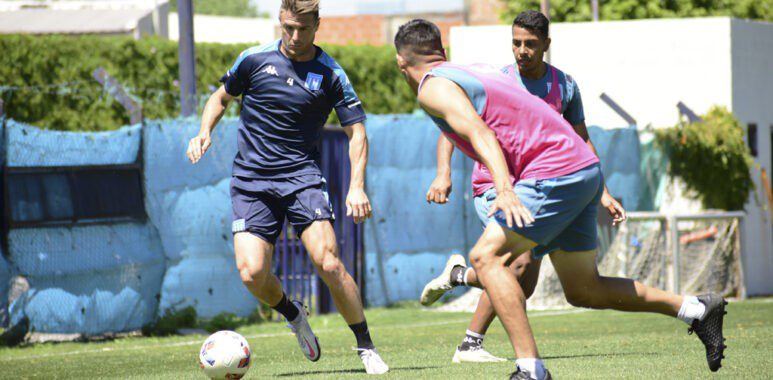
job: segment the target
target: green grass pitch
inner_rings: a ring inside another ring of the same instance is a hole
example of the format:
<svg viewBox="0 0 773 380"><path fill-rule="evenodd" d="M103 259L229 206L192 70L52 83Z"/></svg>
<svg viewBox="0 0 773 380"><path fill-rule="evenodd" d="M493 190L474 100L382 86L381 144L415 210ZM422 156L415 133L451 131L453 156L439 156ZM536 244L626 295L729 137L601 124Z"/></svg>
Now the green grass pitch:
<svg viewBox="0 0 773 380"><path fill-rule="evenodd" d="M728 347L722 369L715 375L708 370L702 346L696 336L687 336L687 326L678 320L656 315L598 311L530 312L533 328L541 354L555 379L615 378L721 378L758 379L771 378L773 364L773 299L730 302L724 325ZM42 344L29 347L0 349L0 379L77 379L98 378L121 379L205 379L196 364L198 350L205 336L162 338L127 338L105 343ZM454 347L459 344L471 315L462 313L440 313L410 305L396 308L366 310L371 333L378 349L392 369L386 378L405 379L504 379L514 370L514 362L490 364L451 364ZM358 357L352 349L355 343L352 333L338 315L313 317L311 323L320 340L323 355L318 363L312 363L303 358L293 338L282 323L270 323L248 326L239 330L248 340L254 352L252 366L245 378L303 378L333 379L366 377ZM512 351L500 324L496 322L487 335L485 343L488 350L497 356L512 357Z"/></svg>

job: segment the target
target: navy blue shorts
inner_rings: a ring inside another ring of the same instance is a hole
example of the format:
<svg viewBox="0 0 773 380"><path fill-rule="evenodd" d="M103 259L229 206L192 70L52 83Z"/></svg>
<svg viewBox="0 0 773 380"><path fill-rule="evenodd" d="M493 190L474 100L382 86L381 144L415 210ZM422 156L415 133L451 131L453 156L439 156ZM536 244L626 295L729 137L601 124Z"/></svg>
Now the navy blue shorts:
<svg viewBox="0 0 773 380"><path fill-rule="evenodd" d="M275 179L254 179L239 177L232 177L230 189L233 211L232 233L249 232L265 240L274 245L282 230L285 216L292 225L294 230L298 235L315 220L331 220L335 218L327 191L326 181L321 175L311 174L294 177Z"/></svg>

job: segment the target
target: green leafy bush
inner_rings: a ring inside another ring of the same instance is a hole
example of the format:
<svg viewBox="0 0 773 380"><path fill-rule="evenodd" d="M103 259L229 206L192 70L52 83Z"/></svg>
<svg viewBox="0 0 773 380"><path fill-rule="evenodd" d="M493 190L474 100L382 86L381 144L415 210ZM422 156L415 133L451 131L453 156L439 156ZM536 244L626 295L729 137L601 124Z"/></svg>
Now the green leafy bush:
<svg viewBox="0 0 773 380"><path fill-rule="evenodd" d="M684 181L688 189L697 193L704 207L711 209L742 210L753 184L750 173L752 158L744 139L744 130L732 113L722 107L713 107L703 118L702 122L681 125L671 128L655 130L658 141L665 147L670 160L669 174Z"/></svg>
<svg viewBox="0 0 773 380"><path fill-rule="evenodd" d="M211 333L223 330L235 330L240 327L245 325L262 323L264 320L259 311L259 308L255 308L257 309L247 317L243 318L231 313L222 313L217 315L211 319L203 322L203 329Z"/></svg>
<svg viewBox="0 0 773 380"><path fill-rule="evenodd" d="M773 21L773 4L772 0L623 0L605 0L599 2L599 19L604 20L617 20L663 18L709 17L725 16L758 20ZM591 1L561 0L551 0L550 5L551 22L566 22L591 21ZM501 18L506 23L511 23L516 15L527 9L540 10L541 0L505 0Z"/></svg>
<svg viewBox="0 0 773 380"><path fill-rule="evenodd" d="M100 66L123 85L142 105L144 118L151 119L175 117L180 113L178 78L178 47L176 42L157 39L134 40L126 37L1 35L0 40L0 92L7 117L41 127L60 130L99 131L116 129L129 123L128 113L102 89L101 85L92 78L92 72ZM396 67L393 47L351 46L322 46L345 69L367 112L381 114L411 112L415 107L415 99ZM196 45L196 60L197 88L202 106L209 93L220 85L219 79L231 66L239 54L251 45L245 44L226 45L201 43ZM237 107L232 105L229 111L231 115L236 115Z"/></svg>
<svg viewBox="0 0 773 380"><path fill-rule="evenodd" d="M179 329L184 328L192 328L196 327L197 321L197 314L195 309L193 306L189 306L182 309L170 308L165 311L163 316L159 317L154 321L142 327L142 334L146 336L167 336L176 334Z"/></svg>

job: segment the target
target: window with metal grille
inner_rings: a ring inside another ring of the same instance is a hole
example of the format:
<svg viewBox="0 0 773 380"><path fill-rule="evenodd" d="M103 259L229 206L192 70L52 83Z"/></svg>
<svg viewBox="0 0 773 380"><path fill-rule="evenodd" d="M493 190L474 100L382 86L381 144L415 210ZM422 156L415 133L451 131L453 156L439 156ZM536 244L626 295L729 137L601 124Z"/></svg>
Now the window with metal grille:
<svg viewBox="0 0 773 380"><path fill-rule="evenodd" d="M758 157L758 148L757 123L749 123L747 127L747 140L750 151L753 157Z"/></svg>
<svg viewBox="0 0 773 380"><path fill-rule="evenodd" d="M6 220L10 227L36 226L48 224L69 224L83 222L136 220L145 218L145 213L140 168L138 164L127 166L32 168L6 168L5 186L6 208Z"/></svg>

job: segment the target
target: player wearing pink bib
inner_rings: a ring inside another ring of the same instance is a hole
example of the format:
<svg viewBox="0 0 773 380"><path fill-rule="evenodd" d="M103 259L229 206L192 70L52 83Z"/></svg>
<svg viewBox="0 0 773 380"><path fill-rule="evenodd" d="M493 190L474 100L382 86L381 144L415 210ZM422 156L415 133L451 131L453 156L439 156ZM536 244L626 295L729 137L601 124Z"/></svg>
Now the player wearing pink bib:
<svg viewBox="0 0 773 380"><path fill-rule="evenodd" d="M514 19L512 29L512 49L516 63L507 65L500 70L534 95L542 99L549 107L562 116L596 155L596 151L591 141L585 123L585 116L579 86L571 76L544 62L543 58L551 43L549 36L549 20L540 12L529 10L521 13ZM473 362L497 362L505 360L489 353L483 346L485 335L495 316L494 310L485 291L481 296L462 342L455 350L452 363ZM474 269L467 266L462 255L452 255L447 261L445 270L437 277L427 283L420 298L421 304L428 305L434 302L450 289L457 286L481 287ZM438 141L438 174L427 193L426 201L441 204L446 203L451 192L451 161L454 145L442 135ZM472 175L472 184L475 207L484 228L488 220L486 215L496 195L491 175L485 167L476 161ZM518 256L509 266L522 288L527 300L534 293L539 276L541 258L527 254ZM614 225L625 220L625 210L605 189L600 202L612 218Z"/></svg>
<svg viewBox="0 0 773 380"><path fill-rule="evenodd" d="M523 290L506 267L518 254L534 249L536 256L549 253L569 304L588 308L654 312L677 317L691 325L705 346L710 369L716 371L720 367L724 345L722 330L725 302L720 295L681 296L645 286L633 280L600 276L596 266L596 212L603 190L603 179L597 159L567 122L544 102L533 96L495 69L483 66L463 66L447 64L438 26L424 20L413 20L400 27L395 38L398 65L407 82L417 95L420 106L430 115L441 130L462 152L489 168L496 191L496 196L487 215L490 219L484 232L469 254L470 260L508 335L516 355L516 369L510 379L546 379L551 377L540 358L526 314Z"/></svg>

